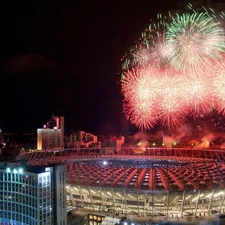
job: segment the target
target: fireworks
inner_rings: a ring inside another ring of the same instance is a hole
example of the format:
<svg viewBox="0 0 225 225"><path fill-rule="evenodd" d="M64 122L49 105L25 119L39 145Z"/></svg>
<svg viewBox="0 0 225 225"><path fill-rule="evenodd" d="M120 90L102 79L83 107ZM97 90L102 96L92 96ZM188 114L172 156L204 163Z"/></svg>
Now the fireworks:
<svg viewBox="0 0 225 225"><path fill-rule="evenodd" d="M157 83L158 81L153 75L158 72L156 68L146 68L142 68L141 70L137 69L134 69L125 74L125 78L123 79L122 88L123 93L125 97L124 106L125 117L142 129L143 128L151 127L155 125L156 121L156 113L153 109L154 109L155 101L157 97ZM131 101L134 104L130 104Z"/></svg>
<svg viewBox="0 0 225 225"><path fill-rule="evenodd" d="M211 59L216 60L220 58L225 46L224 43L224 39L223 30L220 22L218 21L207 12L201 13L195 12L191 14L177 15L176 16L173 21L168 28L166 35L167 40L174 48L169 57L171 65L178 69L187 71L192 73L194 71L190 71L190 68L195 71L199 72L199 69L207 68L211 61Z"/></svg>
<svg viewBox="0 0 225 225"><path fill-rule="evenodd" d="M197 12L190 7L192 11L189 13L170 15L168 20L160 14L158 16L158 21L149 25L149 28L144 31L141 38L131 49L129 53L122 59L121 91L124 97L124 101L123 108L126 118L141 129L149 129L159 122L165 126L176 127L183 125L187 120L187 115L193 114L203 114L210 113L212 109L225 114L225 66L224 62L225 52L225 41L224 28L218 16L211 10L207 10L203 8L203 12Z"/></svg>

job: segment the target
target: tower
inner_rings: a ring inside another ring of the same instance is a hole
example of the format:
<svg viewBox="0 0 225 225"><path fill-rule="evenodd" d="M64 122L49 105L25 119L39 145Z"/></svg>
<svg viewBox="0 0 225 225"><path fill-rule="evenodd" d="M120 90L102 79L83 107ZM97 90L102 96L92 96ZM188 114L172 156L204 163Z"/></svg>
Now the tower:
<svg viewBox="0 0 225 225"><path fill-rule="evenodd" d="M38 150L45 149L56 149L61 148L63 147L64 135L64 117L60 116L51 116L43 127L43 128L37 130L37 148Z"/></svg>

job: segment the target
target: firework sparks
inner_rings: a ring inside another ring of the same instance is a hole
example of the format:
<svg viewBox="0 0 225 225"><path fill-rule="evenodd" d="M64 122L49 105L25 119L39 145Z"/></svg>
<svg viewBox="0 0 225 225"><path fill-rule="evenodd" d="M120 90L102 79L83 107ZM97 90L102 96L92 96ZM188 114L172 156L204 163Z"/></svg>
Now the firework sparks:
<svg viewBox="0 0 225 225"><path fill-rule="evenodd" d="M152 78L151 74L155 74L157 70L156 68L151 68L147 67L149 68L144 68L140 70L134 69L125 74L125 78L123 80L122 88L124 96L124 103L123 107L126 118L128 119L142 129L142 128L146 129L151 127L155 125L156 116L153 110L154 108L154 103L157 96L157 84L158 80L153 78Z"/></svg>
<svg viewBox="0 0 225 225"><path fill-rule="evenodd" d="M175 127L179 126L185 122L185 115L187 114L187 110L188 102L183 100L184 92L185 88L184 90L185 81L184 77L177 74L172 70L164 70L164 71L160 73L160 76L158 80L160 80L160 84L158 86L158 99L159 107L158 112L160 116L159 117L160 120L163 125L167 125L166 124L170 127Z"/></svg>
<svg viewBox="0 0 225 225"><path fill-rule="evenodd" d="M174 51L170 54L169 58L171 63L175 68L187 70L191 73L190 68L192 68L192 70L201 69L208 66L211 59L216 60L220 58L225 46L224 43L224 33L220 22L216 21L214 17L210 16L208 12L200 13L194 12L196 13L189 14L177 15L172 22L168 28L166 35L167 41L174 46Z"/></svg>
<svg viewBox="0 0 225 225"><path fill-rule="evenodd" d="M220 21L212 10L207 11L204 7L202 12L197 12L193 9L191 13L185 13L181 15L170 16L170 22L166 22L166 18L159 14L158 17L158 22L150 24L148 29L143 32L140 40L123 59L121 82L121 91L124 97L123 110L127 119L141 129L150 129L158 122L166 126L173 127L181 126L187 121L186 116L191 113L203 114L215 109L225 114L225 66L223 62L225 55L225 39L223 27Z"/></svg>

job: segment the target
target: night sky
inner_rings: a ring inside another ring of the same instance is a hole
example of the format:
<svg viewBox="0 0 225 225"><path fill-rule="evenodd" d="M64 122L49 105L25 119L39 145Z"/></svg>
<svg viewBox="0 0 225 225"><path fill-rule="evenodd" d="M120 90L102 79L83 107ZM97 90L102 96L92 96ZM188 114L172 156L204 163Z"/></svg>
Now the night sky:
<svg viewBox="0 0 225 225"><path fill-rule="evenodd" d="M119 69L122 56L140 35L143 30L148 26L150 19L155 18L157 13L170 10L177 6L177 1L126 1L52 1L44 0L36 1L28 0L18 1L1 2L1 22L0 75L1 91L0 125L4 131L33 131L42 126L48 117L52 114L65 116L66 129L81 129L87 132L102 133L112 133L120 131L125 123L122 111L122 98L118 82L120 78Z"/></svg>

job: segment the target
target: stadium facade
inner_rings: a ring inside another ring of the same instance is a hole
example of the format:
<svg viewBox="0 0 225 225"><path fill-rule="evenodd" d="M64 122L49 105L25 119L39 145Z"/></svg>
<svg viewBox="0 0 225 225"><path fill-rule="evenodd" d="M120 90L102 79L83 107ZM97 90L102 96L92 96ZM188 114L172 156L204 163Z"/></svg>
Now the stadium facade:
<svg viewBox="0 0 225 225"><path fill-rule="evenodd" d="M53 163L65 163L67 172L67 203L93 210L100 211L111 212L117 214L135 214L140 215L176 217L204 215L208 215L214 212L218 212L223 213L225 208L225 151L207 149L201 150L179 149L149 148L144 151L142 155L133 155L134 150L127 149L123 149L115 154L106 155L107 149L70 149L58 151L50 150L37 151L29 153L23 153L19 155L18 160L26 160L31 165L46 165Z"/></svg>

